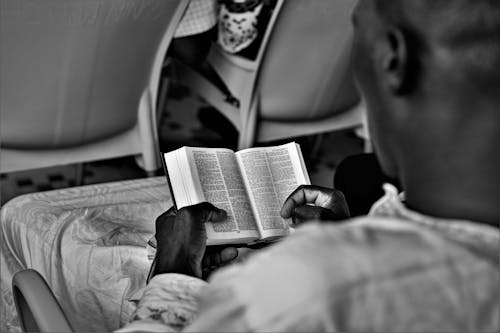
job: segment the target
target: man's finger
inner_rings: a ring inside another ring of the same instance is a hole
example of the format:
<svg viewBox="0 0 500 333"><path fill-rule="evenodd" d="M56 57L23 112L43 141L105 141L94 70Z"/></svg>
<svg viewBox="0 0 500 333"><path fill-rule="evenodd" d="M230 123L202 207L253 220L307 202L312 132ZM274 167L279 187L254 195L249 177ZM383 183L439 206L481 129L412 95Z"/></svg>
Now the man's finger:
<svg viewBox="0 0 500 333"><path fill-rule="evenodd" d="M335 209L330 209L314 206L305 206L297 207L294 211L292 218L293 225L298 224L311 220L328 221L343 221L349 218L350 214L347 205L338 203L335 207Z"/></svg>
<svg viewBox="0 0 500 333"><path fill-rule="evenodd" d="M227 219L227 215L226 211L222 209L217 208L214 210L210 211L208 216L207 221L216 222L222 222L226 220Z"/></svg>
<svg viewBox="0 0 500 333"><path fill-rule="evenodd" d="M175 216L177 212L177 210L174 204L172 207L168 209L165 213L167 216Z"/></svg>
<svg viewBox="0 0 500 333"><path fill-rule="evenodd" d="M238 256L238 249L234 247L230 247L223 249L220 253L220 260L223 264L233 260Z"/></svg>
<svg viewBox="0 0 500 333"><path fill-rule="evenodd" d="M292 213L292 218L295 225L295 221L299 221L316 220L321 219L322 215L322 210L325 210L323 208L315 206L303 205L305 206L299 206L294 209Z"/></svg>
<svg viewBox="0 0 500 333"><path fill-rule="evenodd" d="M337 214L332 210L320 207L314 206L304 205L306 206L300 206L295 208L292 214L292 221L294 225L298 225L307 221L313 220L326 221L337 221L346 219L349 216L344 213Z"/></svg>
<svg viewBox="0 0 500 333"><path fill-rule="evenodd" d="M170 213L171 212L167 211L163 213L157 218L155 222L155 226L157 231L167 229L169 228L169 224L170 223L166 222L172 219L175 219L175 215L170 215Z"/></svg>
<svg viewBox="0 0 500 333"><path fill-rule="evenodd" d="M233 247L229 247L221 249L217 247L213 249L208 248L202 263L203 267L210 267L215 266L217 267L225 264L234 259L238 256L238 249Z"/></svg>
<svg viewBox="0 0 500 333"><path fill-rule="evenodd" d="M223 221L227 219L227 213L222 209L220 209L211 204L212 203L204 202L191 206L183 208L179 211L190 214L198 220L202 222L219 222Z"/></svg>
<svg viewBox="0 0 500 333"><path fill-rule="evenodd" d="M223 210L216 207L212 204L207 202L204 202L194 206L192 207L197 207L198 205L202 211L202 220L205 222L219 222L224 221L227 217L227 213Z"/></svg>
<svg viewBox="0 0 500 333"><path fill-rule="evenodd" d="M290 194L283 204L280 214L284 219L292 217L292 214L295 207L304 205L308 203L308 199L306 196L306 189L309 187L303 186L299 186L295 191ZM309 200L311 199L313 198L309 198Z"/></svg>
<svg viewBox="0 0 500 333"><path fill-rule="evenodd" d="M309 185L303 185L296 189L285 201L282 208L280 213L283 218L290 218L295 207L302 206L308 204L313 204L317 206L325 207L329 205L332 197L333 190L317 186Z"/></svg>

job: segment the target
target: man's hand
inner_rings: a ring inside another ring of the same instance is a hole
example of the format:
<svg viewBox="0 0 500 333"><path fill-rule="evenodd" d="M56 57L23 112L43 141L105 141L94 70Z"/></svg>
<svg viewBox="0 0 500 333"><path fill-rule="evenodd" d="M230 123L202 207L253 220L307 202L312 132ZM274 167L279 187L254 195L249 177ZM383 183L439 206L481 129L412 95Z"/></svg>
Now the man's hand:
<svg viewBox="0 0 500 333"><path fill-rule="evenodd" d="M220 222L225 220L227 216L225 211L217 208L211 204L206 202L195 205L182 208L175 215L170 211L168 211L157 218L156 222L157 260L153 275L164 273L179 273L202 278L202 263L207 267L219 266L235 258L238 253L236 248L226 248L216 251L210 251L204 259L206 248L206 238L205 222Z"/></svg>
<svg viewBox="0 0 500 333"><path fill-rule="evenodd" d="M346 219L351 216L343 193L337 190L311 185L301 185L287 198L281 210L281 216L284 218L292 218L293 224L297 225L310 220L334 221Z"/></svg>

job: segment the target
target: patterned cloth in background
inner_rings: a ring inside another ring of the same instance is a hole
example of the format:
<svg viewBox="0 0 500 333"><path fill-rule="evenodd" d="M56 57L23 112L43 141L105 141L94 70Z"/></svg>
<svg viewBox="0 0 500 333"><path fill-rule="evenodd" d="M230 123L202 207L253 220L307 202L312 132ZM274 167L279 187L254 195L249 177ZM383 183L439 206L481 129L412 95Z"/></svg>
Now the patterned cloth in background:
<svg viewBox="0 0 500 333"><path fill-rule="evenodd" d="M175 32L174 37L177 38L198 34L209 30L216 25L217 21L218 5L216 0L191 0Z"/></svg>
<svg viewBox="0 0 500 333"><path fill-rule="evenodd" d="M500 236L497 228L472 222L437 219L408 210L400 201L396 189L390 185L385 185L386 195L373 206L370 216L339 224L307 224L281 243L256 254L245 263L230 266L217 272L208 284L200 280L185 276L187 307L170 307L172 296L182 292L181 274L166 274L155 276L147 287L132 326L125 326L120 332L161 330L173 332L180 329L179 316L183 317L187 332L252 331L278 332L295 331L327 331L332 332L367 331L439 331L496 332L500 329L499 321L500 301L498 296L500 280L499 264Z"/></svg>
<svg viewBox="0 0 500 333"><path fill-rule="evenodd" d="M17 197L5 204L1 209L0 272L1 299L0 332L21 332L12 298L11 283L13 274L21 269L32 268L41 273L53 291L76 331L103 332L115 330L129 322L131 314L135 311L135 304L128 300L144 286L151 261L147 259L146 243L154 233L156 217L171 207L170 193L165 177L135 180L87 186L30 194Z"/></svg>
<svg viewBox="0 0 500 333"><path fill-rule="evenodd" d="M264 7L262 0L219 0L220 7L217 0L191 0L175 32L174 37L177 38L199 34L207 31L211 29L218 23L218 35L217 42L223 50L229 53L238 53L246 49L251 45L258 43L259 35L267 24L270 8L275 5ZM260 13L265 12L266 16ZM265 7L267 11L263 10Z"/></svg>
<svg viewBox="0 0 500 333"><path fill-rule="evenodd" d="M227 53L236 53L246 48L257 38L258 32L258 19L263 6L262 0L225 0L221 2L219 15L218 34L218 43Z"/></svg>

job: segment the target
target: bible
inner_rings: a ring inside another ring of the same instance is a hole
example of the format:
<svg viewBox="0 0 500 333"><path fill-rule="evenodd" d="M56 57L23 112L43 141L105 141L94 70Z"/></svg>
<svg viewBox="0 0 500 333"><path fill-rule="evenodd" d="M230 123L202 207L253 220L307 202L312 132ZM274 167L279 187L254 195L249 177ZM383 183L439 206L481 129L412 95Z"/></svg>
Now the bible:
<svg viewBox="0 0 500 333"><path fill-rule="evenodd" d="M173 201L177 209L206 201L227 212L227 218L224 222L214 223L206 222L207 238L207 245L232 244L252 244L262 242L268 242L289 234L291 223L280 216L280 211L285 199L301 184L311 184L299 145L294 142L280 146L252 148L234 152L230 149L185 147L163 154L164 164L171 191Z"/></svg>

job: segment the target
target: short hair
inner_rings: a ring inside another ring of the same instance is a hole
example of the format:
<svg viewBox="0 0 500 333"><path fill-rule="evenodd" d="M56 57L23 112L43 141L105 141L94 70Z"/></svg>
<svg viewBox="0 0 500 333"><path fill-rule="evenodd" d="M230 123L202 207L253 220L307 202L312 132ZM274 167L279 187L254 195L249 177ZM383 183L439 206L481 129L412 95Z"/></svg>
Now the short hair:
<svg viewBox="0 0 500 333"><path fill-rule="evenodd" d="M465 73L467 78L480 79L476 83L484 82L489 84L500 79L500 0L375 0L375 9L380 17L399 27L414 39L413 51L417 53L426 52L426 48L430 47L429 41L436 43L443 50L449 53L451 60Z"/></svg>

